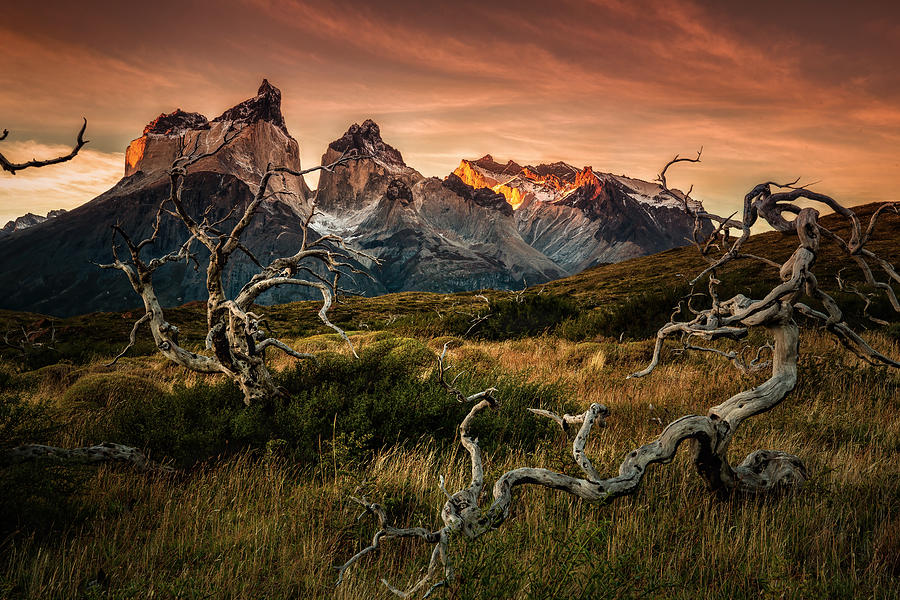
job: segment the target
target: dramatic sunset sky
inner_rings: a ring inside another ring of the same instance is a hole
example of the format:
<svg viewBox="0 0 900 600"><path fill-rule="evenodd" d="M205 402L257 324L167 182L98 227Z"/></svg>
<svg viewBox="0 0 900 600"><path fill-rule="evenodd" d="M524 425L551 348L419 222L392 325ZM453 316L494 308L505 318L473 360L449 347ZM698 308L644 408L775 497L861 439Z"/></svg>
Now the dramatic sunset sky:
<svg viewBox="0 0 900 600"><path fill-rule="evenodd" d="M18 2L5 4L0 25L2 85L0 89L0 127L12 131L0 151L19 160L68 150L83 116L88 117L90 145L69 164L12 175L0 172L0 224L24 212L76 207L111 186L122 174L125 148L151 118L179 107L213 117L252 94L264 76L281 89L287 126L301 145L306 166L317 164L326 145L354 122L375 118L386 141L400 149L407 163L427 175L445 176L463 159L491 153L496 159L529 162L560 160L651 180L669 157L704 147L704 162L675 172L670 182L683 188L693 182L696 196L714 210L735 210L744 192L761 180L801 177L847 204L899 199L900 155L900 2L759 1L745 2L670 0L659 2L604 0L573 2L424 2L227 0L163 2Z"/></svg>

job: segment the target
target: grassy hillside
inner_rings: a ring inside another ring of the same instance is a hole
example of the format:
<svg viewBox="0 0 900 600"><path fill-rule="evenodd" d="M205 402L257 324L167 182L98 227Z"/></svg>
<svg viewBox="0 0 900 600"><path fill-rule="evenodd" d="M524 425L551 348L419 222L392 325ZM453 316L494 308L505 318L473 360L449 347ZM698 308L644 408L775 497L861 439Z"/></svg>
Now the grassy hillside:
<svg viewBox="0 0 900 600"><path fill-rule="evenodd" d="M702 265L688 247L593 270L517 294L490 292L484 295L407 293L371 299L348 298L332 312L361 352L355 361L341 341L316 323L314 302L261 308L276 331L299 350L316 353L317 361L273 360L277 376L289 396L268 410L244 407L232 383L187 372L164 361L146 340L114 367L104 366L121 346L136 315L105 313L54 321L32 314L0 313L0 329L56 329L57 351L34 354L25 364L14 351L0 352L0 447L33 441L72 447L108 441L137 445L175 471L145 474L124 467L70 468L54 465L0 467L0 598L389 598L381 577L400 587L418 578L427 561L427 549L416 543L387 541L384 551L361 562L335 590L333 568L368 543L375 528L348 498L357 492L383 504L398 525L437 527L443 498L437 476L455 490L467 475L467 462L457 445L456 427L466 410L440 388L435 371L437 353L451 340L450 360L463 374L457 382L467 393L496 384L501 408L477 418L474 429L484 448L488 484L510 467L541 466L576 475L570 440L525 409L530 406L571 412L600 401L611 409L610 425L594 436L587 450L601 473L614 473L626 452L653 439L668 421L706 408L765 379L765 374L743 375L714 355L666 355L664 364L648 379L626 380L625 375L645 365L652 348L645 335L664 320L687 279ZM796 495L720 500L708 495L684 453L670 465L652 467L639 493L606 506L586 503L554 491L526 490L516 495L511 518L502 528L470 544L458 539L451 551L459 580L444 598L812 598L897 598L900 552L900 373L860 363L819 331L804 332L799 386L779 407L744 424L731 449L735 462L756 448L775 448L802 456L811 473L810 485ZM900 263L900 217L886 217L874 249ZM172 318L197 345L202 339L202 307L189 305L171 311ZM793 241L774 233L753 237L748 251L782 258L793 250ZM899 357L897 326L866 330L865 338L885 353ZM767 273L749 262L722 285L762 288ZM820 282L837 271L824 250ZM462 336L487 311L493 315Z"/></svg>
<svg viewBox="0 0 900 600"><path fill-rule="evenodd" d="M601 336L639 339L649 336L667 319L673 305L690 290L686 282L707 266L695 248L689 246L627 261L595 267L577 275L529 288L517 302L510 293L491 290L450 294L406 292L372 298L344 297L329 312L331 320L348 330L391 330L399 334L420 336L459 335L469 331L474 317L490 312L496 316L471 329L467 337L507 338L546 332L579 341ZM56 327L59 355L42 360L68 359L79 362L118 351L127 340L132 323L141 314L139 308L122 313L98 313L62 319L0 309L0 332L10 331L14 339L23 326L27 329ZM329 332L316 316L320 303L309 301L257 308L268 318L273 331L281 335L298 336ZM825 239L821 250L817 274L822 288L832 290L855 321L864 303L855 295L838 292L835 275L843 268L845 280L862 281L858 270L833 242ZM759 297L778 279L774 269L756 261L740 261L720 273L722 294L739 293ZM900 215L885 213L868 247L891 262L900 263ZM205 303L195 302L167 311L167 317L182 330L182 339L193 340L199 346L205 336ZM744 251L780 261L788 257L796 247L796 237L773 232L752 236ZM821 223L844 236L848 228L834 215L826 215ZM140 337L133 355L145 355L155 351L146 334ZM871 310L872 314L891 317L890 309L881 298ZM877 205L869 205L855 208L865 224ZM510 331L511 321L528 324L525 331ZM489 308L482 297L493 302Z"/></svg>

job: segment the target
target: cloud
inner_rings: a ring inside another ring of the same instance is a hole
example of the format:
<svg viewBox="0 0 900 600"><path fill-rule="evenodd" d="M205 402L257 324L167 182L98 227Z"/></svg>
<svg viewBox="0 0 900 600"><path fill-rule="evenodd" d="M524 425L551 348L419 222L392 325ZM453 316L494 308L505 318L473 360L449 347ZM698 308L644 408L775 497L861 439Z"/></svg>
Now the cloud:
<svg viewBox="0 0 900 600"><path fill-rule="evenodd" d="M758 180L800 175L823 180L821 189L851 203L879 198L900 174L896 152L900 138L900 78L894 60L900 45L894 18L866 8L863 0L846 9L806 2L715 3L679 0L664 3L636 0L561 1L552 7L535 0L484 2L470 0L424 5L418 2L222 0L212 12L198 4L163 1L158 5L96 8L62 5L50 12L17 5L4 15L5 64L15 73L16 84L0 88L0 111L10 129L43 143L65 142L81 114L88 116L92 150L121 151L150 118L179 106L214 116L249 95L264 75L283 90L286 122L300 142L304 164L316 164L326 145L353 123L375 117L387 141L401 151L409 164L427 175L445 176L463 158L489 153L528 162L561 160L651 179L669 156L706 147L704 163L682 175L701 195L727 208Z"/></svg>
<svg viewBox="0 0 900 600"><path fill-rule="evenodd" d="M26 169L13 176L0 171L0 226L10 220L29 212L44 215L50 210L62 208L70 210L92 199L112 187L123 175L124 153L104 153L84 148L69 162L47 167ZM65 155L71 150L71 146L51 145L30 140L18 142L3 142L2 152L13 162L32 159Z"/></svg>

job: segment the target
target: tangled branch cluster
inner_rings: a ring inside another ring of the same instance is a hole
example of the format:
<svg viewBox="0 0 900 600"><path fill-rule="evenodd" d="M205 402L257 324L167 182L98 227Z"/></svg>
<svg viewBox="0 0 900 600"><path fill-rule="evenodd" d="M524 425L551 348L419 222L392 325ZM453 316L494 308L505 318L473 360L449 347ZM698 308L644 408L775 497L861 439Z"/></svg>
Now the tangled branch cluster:
<svg viewBox="0 0 900 600"><path fill-rule="evenodd" d="M628 453L614 477L602 478L584 452L592 427L603 425L609 409L594 403L582 414L558 416L550 411L531 409L535 414L553 419L566 431L578 427L571 452L584 477L578 478L541 468L525 467L505 472L494 483L491 502L480 505L484 484L482 461L478 440L470 435L470 425L481 410L498 407L491 389L468 397L444 380L446 345L439 361L442 384L460 401L477 401L459 426L460 441L471 459L471 476L468 487L448 495L441 512L443 526L433 531L422 528L403 529L391 526L382 507L363 498L354 500L377 518L380 526L371 543L339 567L338 584L343 580L346 570L365 556L381 548L381 541L401 537L418 538L434 546L426 574L404 591L385 583L397 596L406 597L425 591L425 596L452 581L454 574L447 552L453 538L475 539L501 526L508 517L515 487L529 485L556 489L590 501L607 501L635 492L650 464L671 462L681 444L688 440L697 472L716 493L760 493L779 488L797 488L808 479L802 459L778 450L756 450L734 467L727 456L730 443L743 421L777 406L796 387L799 350L799 329L794 319L796 313L813 318L857 356L873 364L900 368L900 363L878 352L849 327L837 302L820 287L813 271L822 237L833 240L859 266L867 283L887 296L895 310L900 310L892 284L900 283L900 276L890 263L867 248L880 216L898 206L886 203L875 212L864 229L856 214L831 198L793 183L781 184L769 181L756 186L744 197L743 218L722 217L708 212L686 194L675 193L667 186L666 173L674 163L701 161L700 151L694 159L677 156L667 163L657 178L665 193L681 201L695 222L692 242L709 264L691 283L692 287L705 279L708 294L690 293L673 312L667 324L659 328L650 365L628 377L647 377L659 363L665 341L676 336L683 342L679 351L708 351L732 361L739 369L750 372L771 369L771 376L759 386L739 393L709 409L706 415L687 415L668 424L657 439ZM781 281L759 300L739 294L729 298L719 298L717 273L736 260L757 260L777 269ZM743 247L760 217L776 230L798 238L797 248L783 264L745 252ZM765 329L773 341L758 349L728 352L695 344L692 340L743 339L753 327ZM797 205L801 200L833 210L850 224L850 233L846 240L820 223L818 210ZM694 299L707 297L710 305L696 309ZM801 301L808 297L822 304L820 311ZM873 264L887 276L882 282L874 277ZM703 235L705 221L715 226L708 238ZM686 312L687 320L676 318Z"/></svg>
<svg viewBox="0 0 900 600"><path fill-rule="evenodd" d="M276 258L263 265L241 239L265 200L292 193L286 189L271 191L273 178L299 177L318 170L331 171L340 165L366 157L358 154L345 154L330 164L298 171L284 166L269 166L261 178L256 192L241 213L235 205L224 217L213 219L211 203L199 218L190 214L182 198L190 166L219 152L240 134L240 129L226 134L218 145L206 152L200 152L200 135L191 149L183 149L168 171L170 182L170 195L159 205L151 236L136 242L119 226L114 226L113 262L97 266L122 271L143 301L145 312L133 325L129 343L116 360L134 345L138 327L147 322L160 352L176 363L197 372L226 374L240 386L247 404L281 394L266 366L265 350L272 347L298 359L312 356L297 351L284 342L267 334L264 317L252 311L254 303L263 292L278 286L299 286L317 290L323 301L317 316L350 344L345 332L330 321L327 314L339 289L340 276L364 274L350 262L351 257L378 262L375 258L348 247L339 235L324 235L310 240L309 224L314 214L314 207L302 223L302 244L294 255ZM153 275L157 269L169 263L182 261L200 265L191 249L198 244L206 248L209 254L206 274L208 331L205 347L209 354L195 353L179 344L179 329L167 321L154 288ZM164 214L172 216L184 225L190 235L179 249L151 259L143 258L142 251L157 242ZM227 264L236 252L244 253L259 269L232 299L227 296L223 279ZM121 259L115 239L121 239L129 254ZM319 265L325 276L312 266ZM232 220L236 221L229 227L225 225Z"/></svg>

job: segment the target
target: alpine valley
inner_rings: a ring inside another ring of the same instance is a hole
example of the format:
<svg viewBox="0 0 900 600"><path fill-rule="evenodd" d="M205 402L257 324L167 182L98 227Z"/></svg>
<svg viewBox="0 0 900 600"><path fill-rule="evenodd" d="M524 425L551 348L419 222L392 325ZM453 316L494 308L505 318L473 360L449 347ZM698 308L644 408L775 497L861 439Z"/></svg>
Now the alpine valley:
<svg viewBox="0 0 900 600"><path fill-rule="evenodd" d="M303 236L302 225L314 208L309 235L338 234L351 246L379 259L379 263L352 265L372 275L343 281L346 290L366 295L412 290L450 292L486 288L513 289L557 279L599 264L617 262L687 244L694 224L684 205L695 200L665 194L657 184L562 163L523 166L511 160L502 164L489 155L476 160L465 159L446 178L426 177L405 163L400 152L385 142L375 121L354 124L326 148L321 164L329 164L350 151L366 156L321 173L317 189L312 191L304 180L290 177L273 180L272 192L244 236L248 252L230 263L225 283L232 295L256 270L251 254L261 262L297 251ZM191 165L183 199L190 212L227 223L249 202L267 165L283 165L300 170L299 145L287 130L281 110L281 92L264 79L256 95L214 118L179 110L155 118L127 148L124 176L112 189L73 210L10 224L0 236L0 307L66 316L101 310L125 310L140 302L121 273L101 270L95 265L112 257L112 225L118 225L138 240L152 232L159 206L169 195L168 169L179 154L211 151L230 139L218 152ZM177 305L206 297L205 278L188 263L176 263L155 274L162 304ZM156 243L144 251L159 256L179 247L189 236L179 220L164 213ZM296 289L272 290L260 299L267 303L303 299Z"/></svg>

